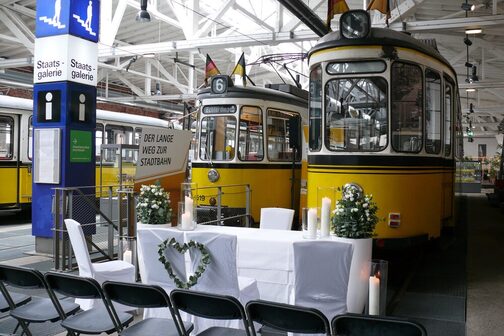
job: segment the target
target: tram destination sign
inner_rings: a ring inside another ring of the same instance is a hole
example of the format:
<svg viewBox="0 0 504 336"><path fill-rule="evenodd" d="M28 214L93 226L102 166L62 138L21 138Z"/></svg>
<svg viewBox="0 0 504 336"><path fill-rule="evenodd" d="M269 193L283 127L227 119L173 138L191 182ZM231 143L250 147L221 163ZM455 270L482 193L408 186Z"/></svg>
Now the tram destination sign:
<svg viewBox="0 0 504 336"><path fill-rule="evenodd" d="M236 106L234 105L208 105L203 107L203 113L206 114L232 114L236 112Z"/></svg>
<svg viewBox="0 0 504 336"><path fill-rule="evenodd" d="M34 84L43 83L65 81L70 81L93 86L97 86L97 44L92 42L69 35L59 35L35 39Z"/></svg>
<svg viewBox="0 0 504 336"><path fill-rule="evenodd" d="M190 131L186 131L170 129L147 128L143 127L139 147L136 174L135 178L136 182L172 175L185 171L187 165L189 148L192 135Z"/></svg>

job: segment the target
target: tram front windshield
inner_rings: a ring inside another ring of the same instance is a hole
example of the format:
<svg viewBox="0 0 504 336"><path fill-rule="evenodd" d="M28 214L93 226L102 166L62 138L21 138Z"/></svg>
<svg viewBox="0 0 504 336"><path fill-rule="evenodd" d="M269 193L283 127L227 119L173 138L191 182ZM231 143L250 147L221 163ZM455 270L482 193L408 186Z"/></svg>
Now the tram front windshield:
<svg viewBox="0 0 504 336"><path fill-rule="evenodd" d="M200 159L205 160L220 160L229 161L233 159L235 154L236 118L233 116L211 116L202 118L201 126L200 149L199 147Z"/></svg>
<svg viewBox="0 0 504 336"><path fill-rule="evenodd" d="M325 86L325 146L332 151L381 151L387 146L387 81L381 77L338 78L329 80Z"/></svg>

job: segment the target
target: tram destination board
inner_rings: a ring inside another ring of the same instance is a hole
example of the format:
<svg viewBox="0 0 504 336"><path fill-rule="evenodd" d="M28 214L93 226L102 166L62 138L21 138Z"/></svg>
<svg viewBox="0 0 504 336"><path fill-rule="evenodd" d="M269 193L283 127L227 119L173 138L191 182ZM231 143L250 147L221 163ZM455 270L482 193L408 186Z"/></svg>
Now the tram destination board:
<svg viewBox="0 0 504 336"><path fill-rule="evenodd" d="M234 105L208 105L203 107L203 113L206 114L232 114L236 112L236 106Z"/></svg>

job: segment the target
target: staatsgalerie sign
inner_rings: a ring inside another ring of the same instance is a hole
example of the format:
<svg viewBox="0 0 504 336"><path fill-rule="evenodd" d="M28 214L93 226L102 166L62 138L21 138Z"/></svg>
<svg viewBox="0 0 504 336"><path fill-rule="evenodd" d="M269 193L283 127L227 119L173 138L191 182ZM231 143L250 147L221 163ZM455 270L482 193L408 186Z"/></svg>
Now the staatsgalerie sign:
<svg viewBox="0 0 504 336"><path fill-rule="evenodd" d="M97 86L97 44L86 40L69 35L59 35L49 37L37 38L35 42L34 75L34 84L41 83L65 81L70 81L93 86Z"/></svg>
<svg viewBox="0 0 504 336"><path fill-rule="evenodd" d="M136 182L172 175L185 171L188 159L189 148L192 135L190 131L186 131L171 129L144 128L142 130L141 140L139 146L139 154L135 178Z"/></svg>

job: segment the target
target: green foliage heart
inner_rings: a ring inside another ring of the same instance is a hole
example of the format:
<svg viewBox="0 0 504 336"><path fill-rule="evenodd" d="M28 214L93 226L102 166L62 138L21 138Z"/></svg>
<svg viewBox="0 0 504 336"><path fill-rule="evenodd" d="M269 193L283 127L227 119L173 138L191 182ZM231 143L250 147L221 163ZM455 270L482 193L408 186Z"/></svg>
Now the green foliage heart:
<svg viewBox="0 0 504 336"><path fill-rule="evenodd" d="M169 276L174 282L177 288L188 289L193 286L196 285L198 280L202 275L211 261L210 256L204 244L191 240L187 243L181 244L174 238L164 240L159 246L158 252L159 256L158 260L163 264ZM190 249L198 249L201 254L200 262L193 275L190 276L188 282L184 282L175 274L171 265L165 256L165 251L169 248L174 248L178 253L185 254Z"/></svg>

